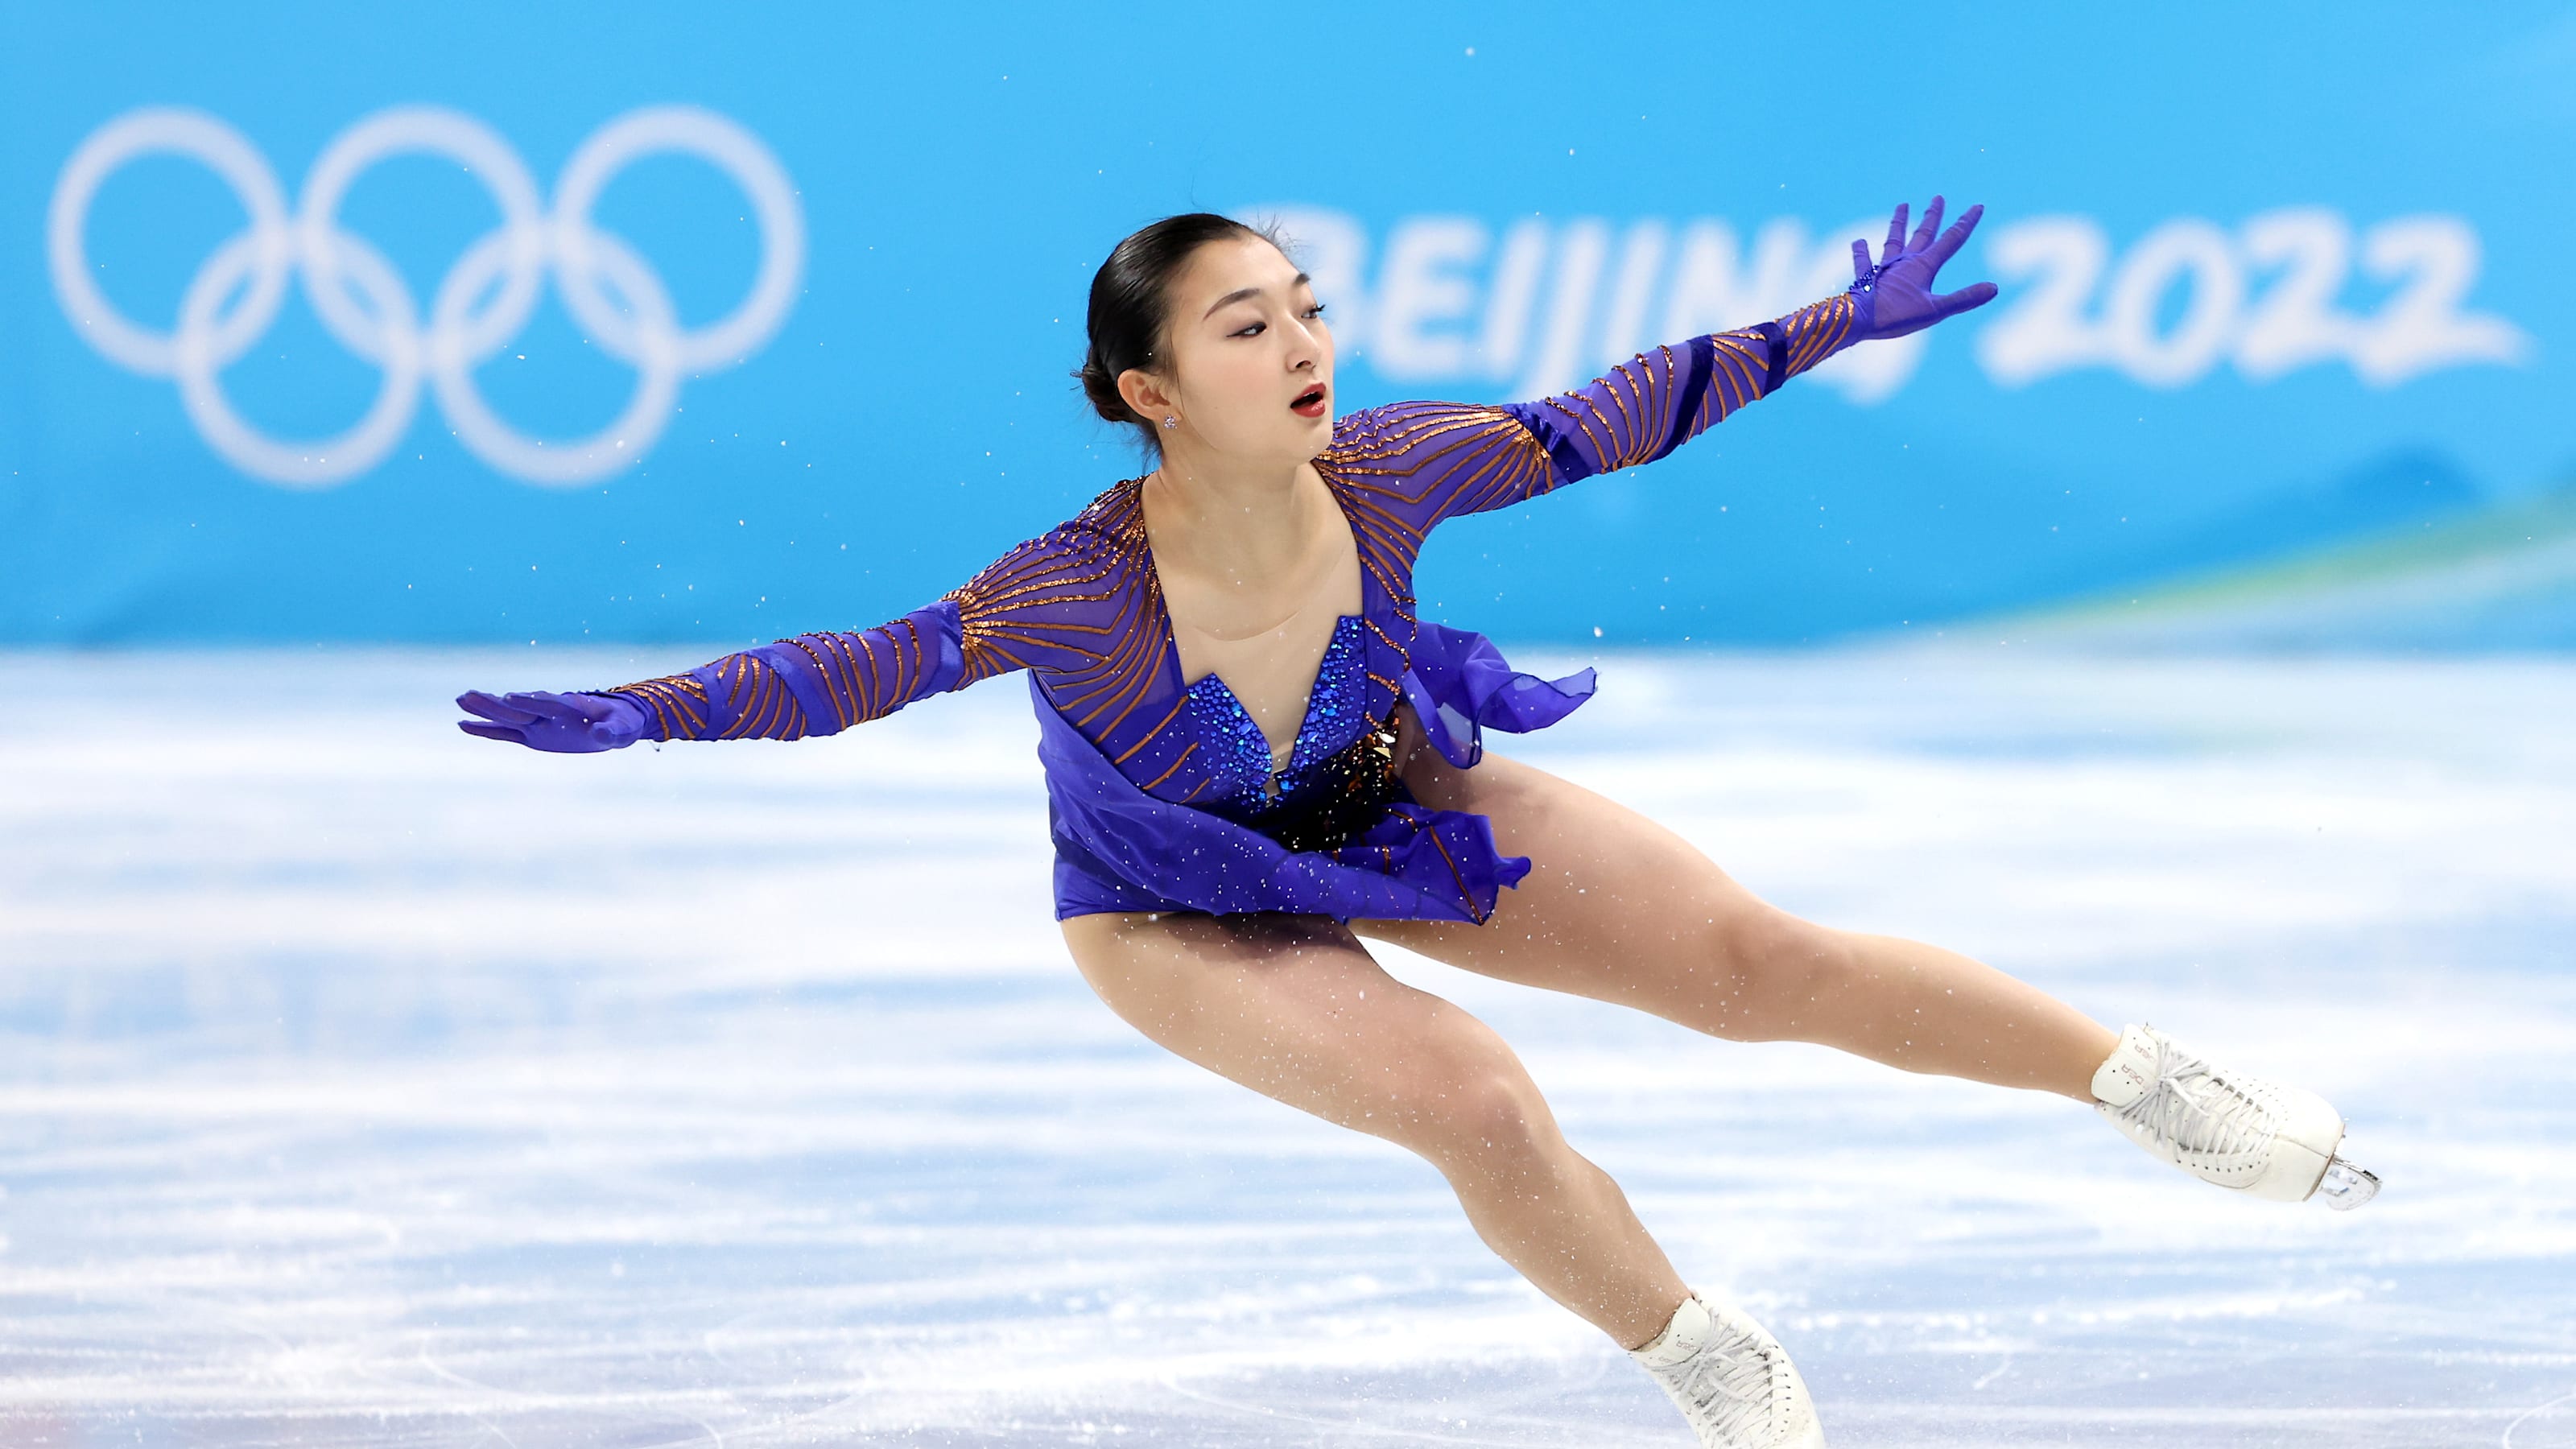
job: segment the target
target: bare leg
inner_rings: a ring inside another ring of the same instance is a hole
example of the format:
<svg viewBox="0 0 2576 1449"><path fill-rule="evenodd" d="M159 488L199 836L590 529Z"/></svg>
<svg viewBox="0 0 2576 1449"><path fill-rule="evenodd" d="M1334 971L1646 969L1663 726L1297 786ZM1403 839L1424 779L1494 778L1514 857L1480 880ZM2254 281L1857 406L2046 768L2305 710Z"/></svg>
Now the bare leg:
<svg viewBox="0 0 2576 1449"><path fill-rule="evenodd" d="M1631 1348L1657 1334L1689 1291L1611 1177L1569 1146L1535 1085L1507 1043L1469 1012L1389 977L1348 929L1321 917L1101 914L1063 921L1066 940L1084 977L1116 1014L1171 1051L1219 1074L1330 1121L1388 1139L1422 1156L1446 1176L1482 1240L1550 1297Z"/></svg>
<svg viewBox="0 0 2576 1449"><path fill-rule="evenodd" d="M1848 959L1820 964L1818 975L1849 982L1840 1001L1817 998L1816 1009L1784 1018L1776 1029L1788 1037L1831 1045L1902 1069L2056 1092L2090 1105L2092 1077L2117 1044L2117 1034L2054 997L1982 963L1943 948L1902 938L1817 928ZM1874 1003L1870 1009L1854 1009L1854 998Z"/></svg>
<svg viewBox="0 0 2576 1449"><path fill-rule="evenodd" d="M1426 921L1354 921L1353 930L1482 974L1630 1005L1704 1032L1736 1040L1795 1040L1831 1045L1902 1069L2055 1092L2089 1104L2091 1076L2116 1045L2117 1034L2048 994L1958 953L1900 938L1831 929L1797 918L1758 899L1678 835L1620 804L1521 762L1488 753L1473 770L1460 771L1421 748L1407 761L1406 783L1425 804L1488 815L1505 852L1530 856L1534 867L1517 888L1502 891L1494 916L1485 926Z"/></svg>

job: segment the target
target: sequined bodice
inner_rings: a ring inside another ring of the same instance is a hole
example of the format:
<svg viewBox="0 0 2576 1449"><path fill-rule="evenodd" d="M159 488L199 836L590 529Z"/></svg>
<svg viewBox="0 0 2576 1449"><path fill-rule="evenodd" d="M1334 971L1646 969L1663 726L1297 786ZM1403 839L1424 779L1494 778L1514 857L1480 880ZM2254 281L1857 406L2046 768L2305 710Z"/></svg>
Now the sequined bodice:
<svg viewBox="0 0 2576 1449"><path fill-rule="evenodd" d="M1363 615L1339 616L1311 686L1305 711L1285 764L1273 771L1274 753L1265 735L1223 680L1214 673L1203 675L1185 689L1186 717L1213 787L1197 801L1247 820L1279 808L1292 808L1330 783L1323 767L1359 737L1366 727L1364 638L1366 621Z"/></svg>

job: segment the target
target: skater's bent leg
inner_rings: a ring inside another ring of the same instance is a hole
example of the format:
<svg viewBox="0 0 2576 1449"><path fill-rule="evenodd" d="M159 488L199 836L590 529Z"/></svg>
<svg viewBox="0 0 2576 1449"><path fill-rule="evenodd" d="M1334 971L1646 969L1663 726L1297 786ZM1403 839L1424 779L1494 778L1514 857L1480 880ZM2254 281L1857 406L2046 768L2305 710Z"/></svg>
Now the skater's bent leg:
<svg viewBox="0 0 2576 1449"><path fill-rule="evenodd" d="M1504 853L1530 856L1533 868L1516 888L1502 891L1493 918L1482 927L1434 921L1354 921L1356 931L1480 973L1638 1007L1695 1029L1735 1040L1796 1040L1835 1046L1903 1069L2057 1092L2089 1104L2091 1077L2116 1044L2116 1034L2065 1003L1966 956L1920 942L1818 926L1762 902L1681 837L1633 810L1527 764L1491 753L1464 772L1420 749L1406 766L1406 785L1427 805L1487 815Z"/></svg>
<svg viewBox="0 0 2576 1449"><path fill-rule="evenodd" d="M1388 1139L1423 1156L1449 1179L1480 1238L1550 1297L1631 1348L1659 1333L1689 1290L1610 1177L1567 1145L1551 1112L1515 1054L1490 1028L1460 1007L1389 977L1345 927L1322 917L1096 914L1063 921L1065 938L1085 979L1116 1014L1171 1051L1220 1075L1338 1124Z"/></svg>

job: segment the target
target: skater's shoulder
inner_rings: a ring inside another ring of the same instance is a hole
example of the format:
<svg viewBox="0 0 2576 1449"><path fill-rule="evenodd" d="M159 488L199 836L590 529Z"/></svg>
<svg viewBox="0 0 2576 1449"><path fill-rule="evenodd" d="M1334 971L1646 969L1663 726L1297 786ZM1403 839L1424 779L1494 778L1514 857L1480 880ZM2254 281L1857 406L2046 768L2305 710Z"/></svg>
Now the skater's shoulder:
<svg viewBox="0 0 2576 1449"><path fill-rule="evenodd" d="M1479 443L1507 439L1520 428L1509 412L1495 405L1424 399L1392 402L1346 414L1336 423L1332 441L1317 463L1342 472L1405 472Z"/></svg>
<svg viewBox="0 0 2576 1449"><path fill-rule="evenodd" d="M1144 535L1135 479L1125 479L1104 489L1071 516L1007 549L986 572L1009 574L1026 586L1037 586L1050 579L1066 583L1129 566L1138 558Z"/></svg>
<svg viewBox="0 0 2576 1449"><path fill-rule="evenodd" d="M1421 442L1491 429L1511 422L1510 414L1502 407L1491 404L1431 399L1414 399L1386 403L1348 413L1337 421L1329 451L1343 455L1358 451L1408 448Z"/></svg>

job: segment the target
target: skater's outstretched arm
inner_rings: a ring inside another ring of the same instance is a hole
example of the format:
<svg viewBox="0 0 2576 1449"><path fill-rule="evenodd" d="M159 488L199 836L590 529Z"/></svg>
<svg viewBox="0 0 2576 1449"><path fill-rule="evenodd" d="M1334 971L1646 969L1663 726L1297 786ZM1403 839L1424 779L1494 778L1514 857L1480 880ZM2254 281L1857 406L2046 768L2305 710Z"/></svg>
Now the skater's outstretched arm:
<svg viewBox="0 0 2576 1449"><path fill-rule="evenodd" d="M1111 593L1100 585L1105 569L1083 535L1062 530L1024 543L940 600L863 631L809 633L721 657L684 673L577 693L467 691L456 702L476 718L458 721L466 733L554 752L596 752L652 740L791 739L828 734L891 713L916 700L1011 670L1093 660Z"/></svg>
<svg viewBox="0 0 2576 1449"><path fill-rule="evenodd" d="M1573 391L1500 408L1519 428L1494 417L1494 409L1467 410L1441 404L1397 404L1379 410L1353 474L1375 473L1369 453L1410 453L1404 472L1431 484L1417 493L1388 499L1388 509L1418 537L1442 518L1505 507L1582 478L1659 459L1737 410L1854 343L1905 335L1990 301L1997 289L1984 281L1945 295L1931 291L1937 272L1972 234L1983 208L1973 206L1946 231L1940 230L1944 201L1935 196L1909 239L1906 230L1908 206L1897 206L1880 259L1873 264L1866 241L1853 242L1855 280L1849 289L1773 321L1657 347Z"/></svg>
<svg viewBox="0 0 2576 1449"><path fill-rule="evenodd" d="M1910 334L1989 301L1998 289L1984 281L1943 296L1931 292L1938 270L1970 237L1983 211L1973 205L1945 232L1940 229L1944 200L1934 196L1909 240L1905 203L1895 208L1880 260L1873 265L1866 240L1853 240L1854 281L1847 290L1773 321L1653 349L1573 392L1505 406L1544 446L1551 466L1532 494L1599 473L1658 460L1737 410L1852 344ZM1519 500L1515 497L1479 498L1459 497L1443 514L1479 511Z"/></svg>

